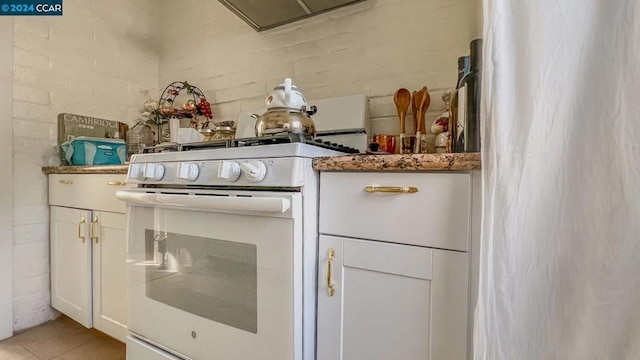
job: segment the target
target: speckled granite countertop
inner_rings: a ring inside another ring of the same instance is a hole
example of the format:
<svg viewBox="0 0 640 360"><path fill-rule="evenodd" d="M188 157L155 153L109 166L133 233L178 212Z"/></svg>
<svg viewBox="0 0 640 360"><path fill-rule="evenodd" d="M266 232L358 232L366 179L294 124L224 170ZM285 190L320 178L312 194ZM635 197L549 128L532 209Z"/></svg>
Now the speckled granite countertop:
<svg viewBox="0 0 640 360"><path fill-rule="evenodd" d="M480 169L481 165L481 153L456 153L454 154L420 154L368 155L370 154L329 157L321 157L313 160L313 165L314 169L322 171L456 171L454 170L462 171Z"/></svg>
<svg viewBox="0 0 640 360"><path fill-rule="evenodd" d="M455 154L439 154L371 155L367 154L329 157L320 157L313 160L314 169L322 171L456 171L463 171L481 168L481 158L480 153L457 153ZM46 166L41 169L46 174L127 174L128 165L105 165L101 166Z"/></svg>
<svg viewBox="0 0 640 360"><path fill-rule="evenodd" d="M46 174L127 174L128 165L97 165L95 166L46 166L42 167L42 171Z"/></svg>

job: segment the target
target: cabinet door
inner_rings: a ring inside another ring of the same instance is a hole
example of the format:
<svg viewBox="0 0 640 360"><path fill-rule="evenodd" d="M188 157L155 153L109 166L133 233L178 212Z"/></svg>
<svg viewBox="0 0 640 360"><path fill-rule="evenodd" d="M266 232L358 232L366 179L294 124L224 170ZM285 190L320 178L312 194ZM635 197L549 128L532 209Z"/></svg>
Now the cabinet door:
<svg viewBox="0 0 640 360"><path fill-rule="evenodd" d="M50 209L50 246L51 268L51 302L53 307L88 328L92 326L91 267L91 242L89 238L89 227L91 216L90 211L53 206Z"/></svg>
<svg viewBox="0 0 640 360"><path fill-rule="evenodd" d="M320 240L318 306L318 360L377 360L400 359L423 360L464 360L467 356L467 320L468 258L466 253L439 250L413 246L350 239L321 235ZM335 290L330 296L328 283Z"/></svg>
<svg viewBox="0 0 640 360"><path fill-rule="evenodd" d="M126 237L125 233L126 221L125 214L105 212L94 212L92 221L93 247L93 320L95 328L125 343L127 332L127 307L126 248Z"/></svg>

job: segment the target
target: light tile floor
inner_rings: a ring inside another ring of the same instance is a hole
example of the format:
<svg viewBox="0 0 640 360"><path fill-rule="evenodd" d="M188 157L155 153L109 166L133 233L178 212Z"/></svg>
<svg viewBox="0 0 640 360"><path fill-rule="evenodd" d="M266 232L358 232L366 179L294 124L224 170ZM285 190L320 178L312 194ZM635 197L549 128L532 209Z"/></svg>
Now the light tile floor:
<svg viewBox="0 0 640 360"><path fill-rule="evenodd" d="M64 316L55 320L27 330L0 342L0 360L120 360L125 360L125 345L95 330L87 328Z"/></svg>

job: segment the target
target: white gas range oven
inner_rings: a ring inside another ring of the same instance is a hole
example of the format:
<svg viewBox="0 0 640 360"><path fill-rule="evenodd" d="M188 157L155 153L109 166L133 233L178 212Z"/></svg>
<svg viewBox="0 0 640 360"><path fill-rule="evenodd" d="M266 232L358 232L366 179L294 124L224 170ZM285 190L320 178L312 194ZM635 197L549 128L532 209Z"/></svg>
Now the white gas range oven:
<svg viewBox="0 0 640 360"><path fill-rule="evenodd" d="M207 144L216 147L182 146L180 151L134 155L129 168L126 189L116 195L128 205L127 237L128 241L128 321L127 360L177 359L218 359L315 360L319 175L312 168L312 158L320 156L342 155L361 150L291 135L246 139ZM359 109L366 105L366 98L362 101L351 104Z"/></svg>

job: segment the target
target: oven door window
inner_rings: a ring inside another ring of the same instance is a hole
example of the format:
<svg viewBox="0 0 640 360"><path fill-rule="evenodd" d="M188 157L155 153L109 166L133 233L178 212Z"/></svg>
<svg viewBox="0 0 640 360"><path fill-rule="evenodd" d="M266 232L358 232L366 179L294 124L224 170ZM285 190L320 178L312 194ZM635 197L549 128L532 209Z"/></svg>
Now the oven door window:
<svg viewBox="0 0 640 360"><path fill-rule="evenodd" d="M253 333L257 333L257 246L253 244L243 243L177 233L157 231L152 229L145 229L145 263L146 293L147 297L178 309L224 324Z"/></svg>

